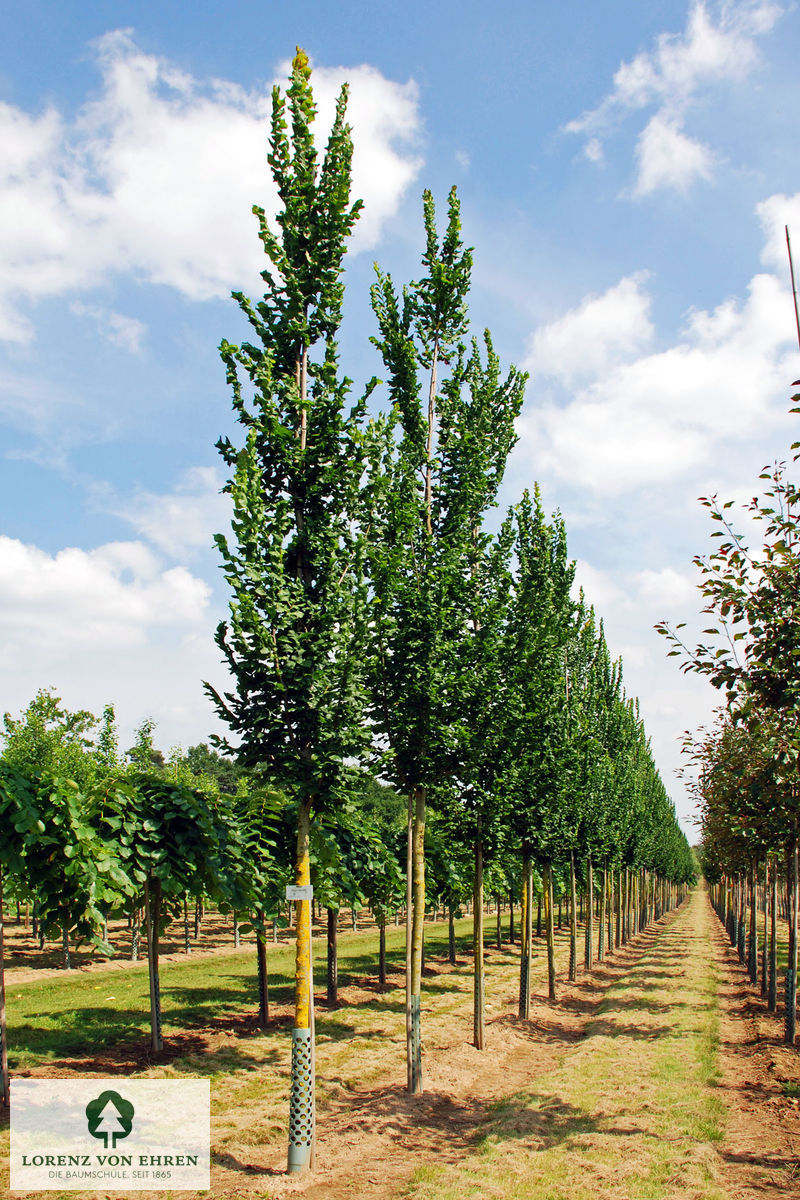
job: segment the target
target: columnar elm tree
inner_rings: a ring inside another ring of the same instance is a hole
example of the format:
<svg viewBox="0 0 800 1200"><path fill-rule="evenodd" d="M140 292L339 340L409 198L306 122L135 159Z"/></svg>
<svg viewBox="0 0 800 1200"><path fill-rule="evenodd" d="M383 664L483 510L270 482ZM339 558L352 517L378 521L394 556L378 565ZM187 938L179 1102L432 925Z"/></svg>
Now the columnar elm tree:
<svg viewBox="0 0 800 1200"><path fill-rule="evenodd" d="M224 437L217 445L232 475L226 487L233 501L232 537L216 536L225 576L232 591L229 620L220 624L216 638L236 684L224 695L208 687L220 715L237 738L240 761L272 774L298 806L296 884L310 886L309 834L312 811L338 805L347 786L348 760L360 753L365 739L360 668L366 592L363 575L364 538L359 528L360 490L366 455L365 397L350 406L349 381L340 375L336 342L343 302L342 260L361 202L350 203L352 143L345 119L347 88L342 88L325 154L319 162L312 127L315 115L308 58L298 49L286 98L274 88L269 163L282 207L276 218L280 233L275 235L258 207L259 235L269 262L262 274L266 291L256 304L240 293L234 294L255 335L255 343L221 344L236 415L245 432L240 448ZM309 1165L313 1141L313 1084L310 1067L310 901L298 901L289 1171L302 1171Z"/></svg>
<svg viewBox="0 0 800 1200"><path fill-rule="evenodd" d="M504 380L488 331L482 351L476 339L465 345L472 254L462 244L459 203L454 189L450 192L447 228L440 242L431 193L424 195L425 248L422 278L398 294L391 278L379 272L371 294L380 334L375 340L386 368L394 421L389 430L389 444L380 466L382 487L369 563L375 596L372 718L389 749L387 767L396 785L409 796L408 830L410 895L407 962L407 1016L408 1084L410 1092L421 1092L420 991L425 898L424 833L428 793L460 773L466 715L460 703L461 658L474 631L472 573L481 539L484 514L494 503L514 438L513 423L521 404L525 378L512 368Z"/></svg>

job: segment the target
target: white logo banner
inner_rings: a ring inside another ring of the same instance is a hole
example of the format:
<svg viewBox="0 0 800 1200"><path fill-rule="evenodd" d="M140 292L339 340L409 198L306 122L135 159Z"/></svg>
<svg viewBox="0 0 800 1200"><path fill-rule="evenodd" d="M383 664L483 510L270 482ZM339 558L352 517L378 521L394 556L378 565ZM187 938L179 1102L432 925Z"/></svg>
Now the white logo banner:
<svg viewBox="0 0 800 1200"><path fill-rule="evenodd" d="M11 1082L11 1115L10 1187L12 1191L83 1190L198 1190L210 1188L210 1085L208 1080L96 1079L18 1079Z"/></svg>

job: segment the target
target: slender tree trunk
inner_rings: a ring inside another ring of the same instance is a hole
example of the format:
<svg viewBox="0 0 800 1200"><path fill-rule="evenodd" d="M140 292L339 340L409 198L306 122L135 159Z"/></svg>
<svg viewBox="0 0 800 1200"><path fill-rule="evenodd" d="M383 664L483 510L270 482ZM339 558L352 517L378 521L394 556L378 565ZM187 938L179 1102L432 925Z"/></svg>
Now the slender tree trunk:
<svg viewBox="0 0 800 1200"><path fill-rule="evenodd" d="M509 894L509 941L512 946L515 941L514 916L514 908L513 889Z"/></svg>
<svg viewBox="0 0 800 1200"><path fill-rule="evenodd" d="M130 957L131 961L138 961L139 956L140 934L140 922L138 897L134 902L130 917L131 921L131 946Z"/></svg>
<svg viewBox="0 0 800 1200"><path fill-rule="evenodd" d="M385 987L387 982L386 959L386 917L385 912L381 910L379 925L379 984L381 988Z"/></svg>
<svg viewBox="0 0 800 1200"><path fill-rule="evenodd" d="M478 835L474 848L475 861L474 867L473 914L473 964L474 976L473 999L473 1045L480 1050L484 1049L485 1018L484 928L483 881L483 848L479 820L478 827Z"/></svg>
<svg viewBox="0 0 800 1200"><path fill-rule="evenodd" d="M756 985L758 980L757 962L758 958L757 931L757 870L755 862L751 862L749 891L750 907L750 918L748 943L748 972L751 984Z"/></svg>
<svg viewBox="0 0 800 1200"><path fill-rule="evenodd" d="M556 998L555 938L554 933L554 904L552 866L548 861L545 866L543 883L544 884L545 920L547 947L548 969L548 993L550 1001L555 1002Z"/></svg>
<svg viewBox="0 0 800 1200"><path fill-rule="evenodd" d="M778 862L774 860L771 866L771 909L770 916L771 920L770 939L768 998L768 1010L774 1013L777 1008L777 919L778 897Z"/></svg>
<svg viewBox="0 0 800 1200"><path fill-rule="evenodd" d="M798 958L798 852L797 835L795 831L790 844L790 894L789 917L789 941L786 980L785 1039L786 1044L793 1045L796 1038L797 972Z"/></svg>
<svg viewBox="0 0 800 1200"><path fill-rule="evenodd" d="M63 967L66 971L71 969L70 945L69 938L68 919L65 913L65 917L62 923L62 940L63 962Z"/></svg>
<svg viewBox="0 0 800 1200"><path fill-rule="evenodd" d="M424 839L426 816L426 789L419 785L414 792L413 841L413 905L411 939L411 1056L410 1069L412 1094L421 1094L423 1090L421 1034L421 986L425 907L425 876Z"/></svg>
<svg viewBox="0 0 800 1200"><path fill-rule="evenodd" d="M598 961L602 962L605 958L606 907L607 905L607 866L604 866L601 883L600 906L598 920Z"/></svg>
<svg viewBox="0 0 800 1200"><path fill-rule="evenodd" d="M338 1007L338 945L337 941L338 919L338 910L328 906L327 911L327 983L326 998L328 1007L332 1009Z"/></svg>
<svg viewBox="0 0 800 1200"><path fill-rule="evenodd" d="M258 916L261 926L257 933L256 947L257 951L257 965L259 1004L259 1025L262 1029L267 1028L269 1021L269 998L267 956L267 950L264 929L265 917L263 911L258 911Z"/></svg>
<svg viewBox="0 0 800 1200"><path fill-rule="evenodd" d="M530 979L532 939L532 875L530 854L524 849L522 863L523 869L521 919L521 946L520 969L519 1014L521 1018L528 1019L530 1011Z"/></svg>
<svg viewBox="0 0 800 1200"><path fill-rule="evenodd" d="M191 953L190 930L188 908L188 899L186 894L184 894L183 901L184 933L184 951L187 955Z"/></svg>
<svg viewBox="0 0 800 1200"><path fill-rule="evenodd" d="M456 949L455 926L455 918L453 905L451 903L448 907L448 956L450 965L456 965Z"/></svg>
<svg viewBox="0 0 800 1200"><path fill-rule="evenodd" d="M615 945L618 950L623 943L622 922L623 889L622 886L622 873L620 869L616 873L617 885L616 883L617 901L615 932Z"/></svg>
<svg viewBox="0 0 800 1200"><path fill-rule="evenodd" d="M407 1089L410 1094L414 1094L414 1042L412 988L413 897L413 858L414 836L414 794L410 791L407 806L407 846L406 877L405 948L406 952L405 971L406 999L406 1027Z"/></svg>
<svg viewBox="0 0 800 1200"><path fill-rule="evenodd" d="M764 868L762 950L761 955L761 997L766 997L768 989L769 929L769 860L765 857Z"/></svg>
<svg viewBox="0 0 800 1200"><path fill-rule="evenodd" d="M295 1016L292 1034L292 1063L288 1165L288 1173L300 1173L310 1168L314 1133L315 1110L314 1103L313 1037L311 1014L311 958L310 951L311 929L310 900L305 899L296 901L295 987ZM310 887L310 856L309 852L311 797L301 800L298 812L296 855L296 886Z"/></svg>
<svg viewBox="0 0 800 1200"><path fill-rule="evenodd" d="M2 1103L8 1109L10 1102L9 1077L7 1043L7 1026L4 969L4 926L2 901L3 897L3 882L2 869L0 869L0 1085L2 1089Z"/></svg>
<svg viewBox="0 0 800 1200"><path fill-rule="evenodd" d="M590 855L587 859L587 894L585 940L585 969L591 969L593 958L593 923L594 919L593 902L593 867Z"/></svg>
<svg viewBox="0 0 800 1200"><path fill-rule="evenodd" d="M569 979L574 982L577 978L577 907L576 878L574 858L574 852L570 851L570 945L569 968Z"/></svg>
<svg viewBox="0 0 800 1200"><path fill-rule="evenodd" d="M148 962L151 1012L151 1050L156 1054L160 1054L163 1049L163 1041L161 1025L161 1009L159 967L159 956L160 920L162 896L161 881L152 874L148 874L145 883L145 907L148 949Z"/></svg>
<svg viewBox="0 0 800 1200"><path fill-rule="evenodd" d="M501 903L499 894L496 899L496 945L498 950L502 950L502 926Z"/></svg>
<svg viewBox="0 0 800 1200"><path fill-rule="evenodd" d="M606 875L608 895L607 910L607 952L609 955L613 954L614 948L614 906L615 902L614 891L614 873L613 868L609 871L606 867L605 875Z"/></svg>

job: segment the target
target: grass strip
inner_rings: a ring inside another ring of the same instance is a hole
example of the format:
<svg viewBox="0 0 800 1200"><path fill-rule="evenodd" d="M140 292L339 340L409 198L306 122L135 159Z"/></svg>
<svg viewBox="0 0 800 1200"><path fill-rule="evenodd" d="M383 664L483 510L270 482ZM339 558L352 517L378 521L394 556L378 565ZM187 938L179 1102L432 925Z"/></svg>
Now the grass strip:
<svg viewBox="0 0 800 1200"><path fill-rule="evenodd" d="M688 907L671 922L626 977L612 986L581 1042L565 1051L558 1068L537 1078L533 1087L501 1101L474 1152L456 1166L427 1165L417 1171L406 1194L416 1200L462 1200L467 1197L512 1200L662 1200L679 1195L686 1200L722 1200L727 1195L718 1181L716 1147L723 1135L723 1108L716 1091L719 1036L718 983L709 944L709 910L699 889Z"/></svg>

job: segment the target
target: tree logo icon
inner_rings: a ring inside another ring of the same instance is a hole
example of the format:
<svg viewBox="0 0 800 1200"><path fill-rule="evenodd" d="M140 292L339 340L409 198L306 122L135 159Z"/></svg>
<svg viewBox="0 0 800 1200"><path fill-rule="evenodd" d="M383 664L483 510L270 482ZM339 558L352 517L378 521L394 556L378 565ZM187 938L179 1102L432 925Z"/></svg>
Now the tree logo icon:
<svg viewBox="0 0 800 1200"><path fill-rule="evenodd" d="M115 1149L117 1140L125 1138L130 1134L133 1124L134 1106L115 1091L106 1090L88 1104L85 1110L90 1134L96 1138L102 1138L106 1149Z"/></svg>

